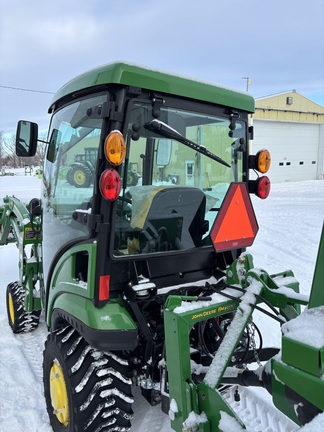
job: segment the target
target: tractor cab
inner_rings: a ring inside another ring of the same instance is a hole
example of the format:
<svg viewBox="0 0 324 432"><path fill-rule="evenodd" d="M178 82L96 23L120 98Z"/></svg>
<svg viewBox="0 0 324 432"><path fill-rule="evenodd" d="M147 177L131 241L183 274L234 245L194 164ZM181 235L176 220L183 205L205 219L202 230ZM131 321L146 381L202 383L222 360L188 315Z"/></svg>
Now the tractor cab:
<svg viewBox="0 0 324 432"><path fill-rule="evenodd" d="M248 143L250 131L248 124L248 112L167 94L153 95L151 91L108 88L106 92L100 92L55 108L50 127L48 149L45 164L42 202L43 212L43 248L45 281L48 276L49 264L60 255L63 246L89 237L101 244L105 251L97 267L100 276L109 274L111 291L123 289L130 283L138 286L139 274L151 280L157 287L187 282L210 277L215 264L214 252L209 234L230 184L235 181L249 184L248 173L249 168ZM118 112L109 112L108 105L119 98ZM98 156L79 161L80 154L86 155L89 148ZM87 280L87 265L75 277ZM111 119L118 117L118 130ZM235 256L242 252L233 250Z"/></svg>
<svg viewBox="0 0 324 432"><path fill-rule="evenodd" d="M210 232L231 182L244 182L252 193L264 198L269 194L270 182L266 176L249 181L249 168L266 172L271 161L268 152L249 157L249 140L253 136L247 118L254 108L254 100L249 96L225 89L123 64L112 64L102 70L92 71L71 81L56 94L50 109L52 113L43 180L42 207L43 225L43 261L45 284L53 276L52 271L67 247L84 242L96 242L100 251L96 266L95 291L100 300L107 300L108 296L100 296L100 278L109 276L109 291L114 292L138 285L141 278L150 280L157 288L191 282L212 276L216 262L223 267L240 254L243 249L234 247L229 254L223 253L216 257L210 236ZM77 255L74 279L88 281L89 257L86 253ZM86 80L89 84L95 80L103 82L85 91L83 87ZM32 127L26 122L21 122L22 131ZM18 133L17 149L22 142ZM116 84L116 70L121 75Z"/></svg>

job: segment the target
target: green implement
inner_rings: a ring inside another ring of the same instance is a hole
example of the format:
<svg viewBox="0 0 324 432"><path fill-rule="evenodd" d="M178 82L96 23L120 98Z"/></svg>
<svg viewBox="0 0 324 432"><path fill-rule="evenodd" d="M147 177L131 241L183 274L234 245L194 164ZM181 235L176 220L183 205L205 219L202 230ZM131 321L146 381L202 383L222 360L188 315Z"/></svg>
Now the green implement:
<svg viewBox="0 0 324 432"><path fill-rule="evenodd" d="M234 384L265 387L272 393L275 406L298 425L308 423L324 410L324 382L322 378L324 373L324 315L323 284L320 280L324 259L324 230L323 228L309 304L298 292L298 282L294 280L292 271L270 276L263 270L253 268L252 256L244 254L228 268L226 282L221 289L208 298L169 296L164 313L166 341L166 355L168 367L170 400L170 414L172 427L176 432L191 431L221 431L221 419L227 414L244 428L242 420L238 417L222 392L225 384ZM254 311L263 301L274 313L278 307L276 318L282 323L282 350L265 365L261 365L257 352L254 360L261 366L256 373L246 369L229 378L233 369L230 365L242 341L242 337L247 329ZM210 326L213 319L219 320L220 316L229 311L236 311L222 340L220 345L208 367L201 367L203 379L196 374L197 366L193 361L194 355L189 345L197 324L206 321ZM309 306L299 315L300 305ZM233 290L240 294L233 296Z"/></svg>

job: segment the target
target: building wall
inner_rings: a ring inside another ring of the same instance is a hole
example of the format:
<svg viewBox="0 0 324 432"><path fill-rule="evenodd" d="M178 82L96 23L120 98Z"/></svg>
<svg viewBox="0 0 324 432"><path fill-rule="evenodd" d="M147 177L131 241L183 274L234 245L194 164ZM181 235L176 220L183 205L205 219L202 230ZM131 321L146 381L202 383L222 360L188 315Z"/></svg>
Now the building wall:
<svg viewBox="0 0 324 432"><path fill-rule="evenodd" d="M254 140L252 144L252 153L256 153L259 149L266 148L271 152L272 160L269 176L272 182L311 180L324 178L324 108L294 91L257 100L255 113L252 117L254 128Z"/></svg>
<svg viewBox="0 0 324 432"><path fill-rule="evenodd" d="M321 106L299 94L293 91L279 95L256 100L256 109L253 117L263 119L285 121L309 122L324 123L324 107Z"/></svg>
<svg viewBox="0 0 324 432"><path fill-rule="evenodd" d="M322 135L321 125L314 123L304 123L277 121L273 121L258 119L254 119L254 139L252 143L252 152L255 153L259 150L266 148L270 151L272 160L269 172L269 177L272 183L290 181L313 180L323 178L323 155L319 155L319 149L324 147L324 145L319 146Z"/></svg>

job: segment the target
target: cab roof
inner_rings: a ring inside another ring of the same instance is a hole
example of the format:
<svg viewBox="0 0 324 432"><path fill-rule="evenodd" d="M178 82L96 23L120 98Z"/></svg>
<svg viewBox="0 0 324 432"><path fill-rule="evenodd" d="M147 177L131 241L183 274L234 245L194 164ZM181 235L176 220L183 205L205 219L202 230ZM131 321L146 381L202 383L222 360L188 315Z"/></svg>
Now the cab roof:
<svg viewBox="0 0 324 432"><path fill-rule="evenodd" d="M251 113L254 112L255 107L254 98L246 93L239 92L209 83L196 81L196 80L167 73L160 71L147 68L122 62L115 62L88 71L74 78L68 82L55 93L51 104L50 113L59 100L80 91L108 84L117 84L137 87L150 90L198 100L228 106L232 108L241 109Z"/></svg>

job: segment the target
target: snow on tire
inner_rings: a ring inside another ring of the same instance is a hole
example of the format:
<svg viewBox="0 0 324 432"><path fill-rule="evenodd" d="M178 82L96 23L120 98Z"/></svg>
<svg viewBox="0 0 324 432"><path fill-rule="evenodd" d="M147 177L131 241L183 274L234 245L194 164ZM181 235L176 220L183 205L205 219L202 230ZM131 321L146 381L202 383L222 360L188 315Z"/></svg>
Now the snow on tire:
<svg viewBox="0 0 324 432"><path fill-rule="evenodd" d="M39 322L39 318L41 311L26 312L24 305L24 299L25 295L21 285L18 281L10 283L7 287L6 294L6 301L8 320L10 326L13 332L16 333L30 332L34 330L38 327Z"/></svg>
<svg viewBox="0 0 324 432"><path fill-rule="evenodd" d="M50 333L45 344L43 368L44 390L48 413L54 432L95 432L130 431L131 425L133 396L131 390L132 381L127 377L128 369L128 362L113 353L99 351L91 347L73 327L69 326L54 332Z"/></svg>

